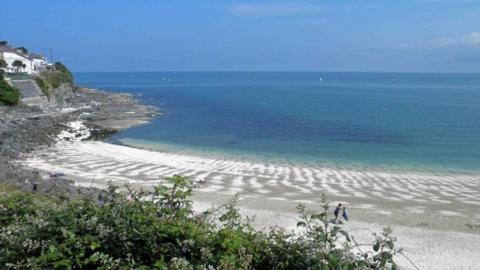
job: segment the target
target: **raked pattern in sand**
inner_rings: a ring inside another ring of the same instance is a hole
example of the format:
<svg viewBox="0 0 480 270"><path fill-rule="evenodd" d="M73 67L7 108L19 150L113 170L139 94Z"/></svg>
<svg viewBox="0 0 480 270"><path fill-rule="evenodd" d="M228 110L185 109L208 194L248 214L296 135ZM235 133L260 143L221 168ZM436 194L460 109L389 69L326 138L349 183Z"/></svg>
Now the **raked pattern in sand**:
<svg viewBox="0 0 480 270"><path fill-rule="evenodd" d="M78 183L84 185L99 184L96 179L107 179L115 184L154 185L160 183L167 176L179 174L198 180L206 180L205 184L201 187L200 191L227 194L239 194L246 196L310 203L319 203L322 192L332 198L344 201L355 200L358 207L371 207L388 205L399 206L411 212L436 211L444 215L457 215L470 214L480 206L480 175L389 172L371 170L371 171L337 168L328 168L320 166L299 166L219 159L171 153L158 152L99 142L76 142L74 143L61 143L48 149L35 152L21 163L36 169L59 172L89 180Z"/></svg>

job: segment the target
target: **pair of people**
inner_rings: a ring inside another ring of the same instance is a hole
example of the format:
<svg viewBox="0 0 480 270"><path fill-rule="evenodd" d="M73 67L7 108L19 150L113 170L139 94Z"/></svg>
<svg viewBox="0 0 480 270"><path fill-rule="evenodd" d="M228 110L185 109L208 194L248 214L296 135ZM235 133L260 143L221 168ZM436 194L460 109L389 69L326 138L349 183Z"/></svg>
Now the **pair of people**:
<svg viewBox="0 0 480 270"><path fill-rule="evenodd" d="M348 221L348 216L346 211L346 207L339 203L335 209L334 212L335 219L334 222L336 224L343 224L342 218L343 219L346 221Z"/></svg>

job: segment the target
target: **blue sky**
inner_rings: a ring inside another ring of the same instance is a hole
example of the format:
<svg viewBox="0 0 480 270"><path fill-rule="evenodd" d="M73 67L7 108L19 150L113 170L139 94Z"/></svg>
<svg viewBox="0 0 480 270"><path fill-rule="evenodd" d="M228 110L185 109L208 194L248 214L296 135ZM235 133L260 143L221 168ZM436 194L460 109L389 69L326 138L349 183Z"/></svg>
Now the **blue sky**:
<svg viewBox="0 0 480 270"><path fill-rule="evenodd" d="M457 72L480 72L480 0L333 0L299 1L149 0L51 0L47 1L29 0L18 1L3 0L0 9L0 40L6 40L17 46L22 45L33 51L49 55L52 49L54 58L63 61L74 71L216 70L369 71Z"/></svg>

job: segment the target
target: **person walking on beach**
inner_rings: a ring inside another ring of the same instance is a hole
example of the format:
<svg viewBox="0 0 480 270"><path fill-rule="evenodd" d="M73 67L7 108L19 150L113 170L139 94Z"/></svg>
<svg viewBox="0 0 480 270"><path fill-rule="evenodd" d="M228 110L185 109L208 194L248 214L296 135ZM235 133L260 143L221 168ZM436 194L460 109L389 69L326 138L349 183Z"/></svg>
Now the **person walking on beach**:
<svg viewBox="0 0 480 270"><path fill-rule="evenodd" d="M342 218L346 221L350 220L349 219L346 211L346 207L344 205L343 210Z"/></svg>
<svg viewBox="0 0 480 270"><path fill-rule="evenodd" d="M335 220L339 219L338 218L339 213L341 208L342 208L342 204L340 202L335 209L334 212Z"/></svg>
<svg viewBox="0 0 480 270"><path fill-rule="evenodd" d="M345 206L343 206L340 202L335 209L334 212L335 218L334 223L337 224L343 224L342 219L342 218L348 221L348 215L347 215Z"/></svg>

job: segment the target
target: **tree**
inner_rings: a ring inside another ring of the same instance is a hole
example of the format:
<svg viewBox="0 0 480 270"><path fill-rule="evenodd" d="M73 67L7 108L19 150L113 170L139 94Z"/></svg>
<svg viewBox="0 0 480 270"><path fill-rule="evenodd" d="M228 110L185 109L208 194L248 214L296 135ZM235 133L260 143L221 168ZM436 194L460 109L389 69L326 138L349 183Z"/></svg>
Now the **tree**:
<svg viewBox="0 0 480 270"><path fill-rule="evenodd" d="M16 48L16 49L24 54L27 54L28 52L28 50L24 47L20 47Z"/></svg>
<svg viewBox="0 0 480 270"><path fill-rule="evenodd" d="M8 42L6 41L0 41L0 46L4 46L8 45Z"/></svg>
<svg viewBox="0 0 480 270"><path fill-rule="evenodd" d="M0 59L0 68L5 68L9 65L8 64L4 59Z"/></svg>
<svg viewBox="0 0 480 270"><path fill-rule="evenodd" d="M20 60L15 60L12 64L13 67L17 69L16 70L18 73L21 68L25 68L27 66Z"/></svg>

